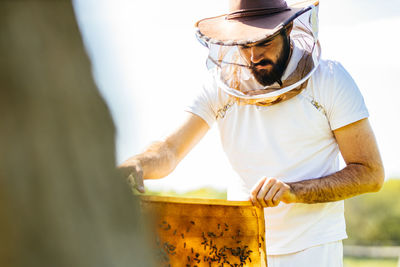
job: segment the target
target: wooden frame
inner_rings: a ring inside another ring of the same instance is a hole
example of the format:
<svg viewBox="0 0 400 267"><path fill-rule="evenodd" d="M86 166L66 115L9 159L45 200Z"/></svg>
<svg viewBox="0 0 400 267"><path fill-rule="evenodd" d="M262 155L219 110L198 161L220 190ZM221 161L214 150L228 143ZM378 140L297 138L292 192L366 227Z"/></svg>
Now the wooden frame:
<svg viewBox="0 0 400 267"><path fill-rule="evenodd" d="M263 209L257 208L249 201L231 201L216 199L185 198L156 196L140 196L142 212L150 219L150 228L155 233L154 242L156 253L160 266L239 266L267 266L265 248L265 226Z"/></svg>

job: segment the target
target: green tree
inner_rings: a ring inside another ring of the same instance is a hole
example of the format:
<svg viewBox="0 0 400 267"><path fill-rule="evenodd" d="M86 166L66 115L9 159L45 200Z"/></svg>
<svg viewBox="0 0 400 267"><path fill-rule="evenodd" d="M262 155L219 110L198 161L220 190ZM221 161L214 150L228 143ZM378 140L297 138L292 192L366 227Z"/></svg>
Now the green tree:
<svg viewBox="0 0 400 267"><path fill-rule="evenodd" d="M346 244L369 245L400 245L400 179L388 179L379 193L361 195L345 201L345 214L347 222L347 231L350 238L344 242Z"/></svg>
<svg viewBox="0 0 400 267"><path fill-rule="evenodd" d="M146 190L146 195L166 196L181 197L192 198L198 198L219 199L226 199L227 197L227 192L224 190L221 191L214 188L208 187L203 187L205 188L201 188L193 190L192 190L182 193L177 192L172 190L166 191L154 191L147 189Z"/></svg>

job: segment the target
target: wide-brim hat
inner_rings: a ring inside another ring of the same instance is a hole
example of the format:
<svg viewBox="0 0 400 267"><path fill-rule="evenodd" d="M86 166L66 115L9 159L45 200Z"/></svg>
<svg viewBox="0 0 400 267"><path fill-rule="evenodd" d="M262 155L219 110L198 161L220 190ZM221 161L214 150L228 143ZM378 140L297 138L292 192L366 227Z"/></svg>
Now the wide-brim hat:
<svg viewBox="0 0 400 267"><path fill-rule="evenodd" d="M285 0L229 0L229 13L214 17L202 19L195 24L197 31L197 36L204 41L224 45L232 45L253 43L270 37L275 35L284 27L296 18L319 4L318 0L310 0L298 2L292 5L288 5Z"/></svg>

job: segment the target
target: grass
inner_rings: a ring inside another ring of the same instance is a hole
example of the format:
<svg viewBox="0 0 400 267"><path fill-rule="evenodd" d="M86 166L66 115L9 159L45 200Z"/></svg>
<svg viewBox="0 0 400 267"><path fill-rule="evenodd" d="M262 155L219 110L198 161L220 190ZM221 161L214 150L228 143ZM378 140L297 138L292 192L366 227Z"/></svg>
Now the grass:
<svg viewBox="0 0 400 267"><path fill-rule="evenodd" d="M398 267L398 259L381 259L363 258L345 257L344 260L344 267Z"/></svg>

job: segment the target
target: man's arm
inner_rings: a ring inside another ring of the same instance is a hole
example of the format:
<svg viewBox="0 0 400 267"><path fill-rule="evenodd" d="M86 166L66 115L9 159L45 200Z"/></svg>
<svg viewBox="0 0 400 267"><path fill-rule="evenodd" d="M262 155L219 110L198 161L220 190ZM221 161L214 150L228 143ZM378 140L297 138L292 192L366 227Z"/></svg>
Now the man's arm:
<svg viewBox="0 0 400 267"><path fill-rule="evenodd" d="M157 179L165 177L174 170L177 165L185 156L200 140L206 133L209 129L208 124L200 117L189 112L182 124L174 131L163 140L152 143L143 153L133 156L120 165L119 168L128 179L140 192L144 192L144 188L143 179Z"/></svg>
<svg viewBox="0 0 400 267"><path fill-rule="evenodd" d="M384 170L380 155L374 135L369 123L368 119L364 119L333 131L344 160L347 166L343 169L331 175L315 179L308 180L290 183L286 183L274 178L265 178L260 180L253 188L251 194L251 199L254 204L259 206L270 207L277 206L281 200L286 203L319 203L336 201L346 199L363 193L374 192L378 191L383 184L384 178Z"/></svg>

